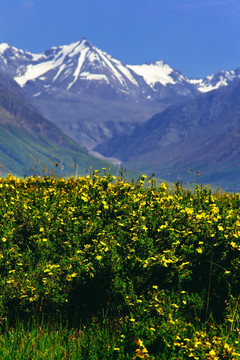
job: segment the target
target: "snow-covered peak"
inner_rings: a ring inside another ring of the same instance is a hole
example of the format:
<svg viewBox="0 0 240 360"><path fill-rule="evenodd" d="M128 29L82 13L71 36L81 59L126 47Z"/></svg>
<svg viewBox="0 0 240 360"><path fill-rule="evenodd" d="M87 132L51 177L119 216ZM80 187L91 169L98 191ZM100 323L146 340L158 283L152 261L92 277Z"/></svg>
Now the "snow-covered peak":
<svg viewBox="0 0 240 360"><path fill-rule="evenodd" d="M0 55L4 53L6 49L8 49L10 47L9 44L5 43L0 43Z"/></svg>
<svg viewBox="0 0 240 360"><path fill-rule="evenodd" d="M163 61L158 61L154 63L148 63L140 65L128 65L126 66L137 74L143 77L146 83L152 87L158 82L165 86L168 84L175 84L176 82L172 76L171 76L174 71L170 66Z"/></svg>
<svg viewBox="0 0 240 360"><path fill-rule="evenodd" d="M82 39L68 45L64 45L57 47L53 47L47 50L42 54L35 55L34 59L25 67L24 71L19 72L15 75L15 79L23 88L28 81L42 80L48 78L51 83L64 82L65 86L65 90L72 90L72 87L81 80L89 80L109 84L114 82L116 86L118 83L120 88L128 86L128 83L138 86L137 82L129 69L119 61L115 59L106 53L94 46L87 39Z"/></svg>
<svg viewBox="0 0 240 360"><path fill-rule="evenodd" d="M58 46L59 47L52 47L44 52L46 53L44 54L48 54L52 52L60 52L66 55L70 55L73 51L76 53L86 47L89 48L93 47L92 46L92 44L88 41L85 39L80 39L70 44Z"/></svg>
<svg viewBox="0 0 240 360"><path fill-rule="evenodd" d="M240 78L240 69L235 69L237 70L225 71L221 71L215 74L213 74L202 79L189 79L189 83L195 85L200 92L205 93L210 91L215 90L223 86L227 86L228 85L233 81L238 78Z"/></svg>
<svg viewBox="0 0 240 360"><path fill-rule="evenodd" d="M68 64L63 64L67 59L69 64L73 58L77 55L82 58L81 61L84 61L82 54L88 50L89 42L84 39L67 45L63 45L58 47L53 47L47 50L42 54L34 54L32 61L26 67L24 72L20 75L15 76L15 80L23 87L30 80L34 80L38 78L52 70L58 70L54 77L52 81L56 81L56 80L62 72L66 68ZM79 69L75 71L75 77L78 75L77 72Z"/></svg>

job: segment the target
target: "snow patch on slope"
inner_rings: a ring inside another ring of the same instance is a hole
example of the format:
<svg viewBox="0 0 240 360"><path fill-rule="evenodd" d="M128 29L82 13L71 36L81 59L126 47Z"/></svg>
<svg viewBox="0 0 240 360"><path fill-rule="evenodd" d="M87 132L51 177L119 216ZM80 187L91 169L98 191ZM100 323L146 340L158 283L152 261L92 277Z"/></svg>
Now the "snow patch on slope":
<svg viewBox="0 0 240 360"><path fill-rule="evenodd" d="M59 69L56 75L54 76L53 81L54 83L65 68L67 66L64 64L62 64L59 68Z"/></svg>
<svg viewBox="0 0 240 360"><path fill-rule="evenodd" d="M165 86L168 84L174 84L176 83L171 76L170 76L173 71L173 69L162 61L157 61L159 62L154 63L139 65L127 65L127 67L131 69L133 71L138 75L142 76L147 84L152 87L158 82Z"/></svg>
<svg viewBox="0 0 240 360"><path fill-rule="evenodd" d="M109 83L109 81L106 75L104 74L92 74L88 72L82 72L80 75L80 77L86 80L91 80L102 81L106 81L104 82Z"/></svg>
<svg viewBox="0 0 240 360"><path fill-rule="evenodd" d="M113 65L108 58L106 53L104 53L100 50L96 48L95 49L98 53L100 56L111 70L114 75L121 84L124 85L124 80L119 72Z"/></svg>
<svg viewBox="0 0 240 360"><path fill-rule="evenodd" d="M3 54L4 53L6 49L10 47L7 43L1 43L0 46L0 54Z"/></svg>
<svg viewBox="0 0 240 360"><path fill-rule="evenodd" d="M51 60L48 60L49 57L45 54L32 54L32 60L36 62L40 60L42 61L37 64L29 64L26 68L26 70L24 74L20 76L16 76L14 79L22 88L26 83L26 82L30 80L34 80L38 78L47 72L55 68L61 66L53 81L55 81L60 74L64 70L65 66L63 64L64 59L68 56L74 56L78 51L78 49L76 50L79 46L79 42L76 42L69 45L64 45L57 48L55 47L51 48L52 51L60 49L58 55L53 57ZM83 41L80 45L84 43ZM73 50L75 49L75 53Z"/></svg>
<svg viewBox="0 0 240 360"><path fill-rule="evenodd" d="M139 86L137 82L131 74L127 67L125 66L119 61L115 59L111 58L112 62L116 64L115 65L122 74L132 83L137 86Z"/></svg>
<svg viewBox="0 0 240 360"><path fill-rule="evenodd" d="M62 60L62 58L61 58L57 61L52 60L33 65L31 64L27 66L25 74L21 76L13 78L22 88L26 83L27 81L36 79L45 73L57 66L61 64Z"/></svg>
<svg viewBox="0 0 240 360"><path fill-rule="evenodd" d="M78 61L78 64L73 75L74 76L74 80L68 85L67 89L68 91L77 80L79 76L81 69L85 59L86 53L88 52L88 48L86 48L82 50L82 52L79 48L78 51L78 52L81 51ZM74 53L70 55L70 56L74 56Z"/></svg>

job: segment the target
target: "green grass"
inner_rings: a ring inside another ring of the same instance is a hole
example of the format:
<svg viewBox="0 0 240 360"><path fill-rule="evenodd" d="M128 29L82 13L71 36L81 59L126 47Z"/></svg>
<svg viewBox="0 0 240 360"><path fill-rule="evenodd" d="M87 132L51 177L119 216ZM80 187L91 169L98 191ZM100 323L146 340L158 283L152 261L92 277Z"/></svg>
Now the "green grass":
<svg viewBox="0 0 240 360"><path fill-rule="evenodd" d="M78 330L59 327L44 324L31 326L20 323L14 328L7 328L0 336L0 358L4 360L20 359L24 360L41 359L51 360L74 359L78 360L89 359L111 359L120 358L125 359L130 358L128 355L119 357L119 350L115 350L119 342L118 338L122 334L114 333L109 329L108 324L102 325L93 320L90 325L84 326Z"/></svg>

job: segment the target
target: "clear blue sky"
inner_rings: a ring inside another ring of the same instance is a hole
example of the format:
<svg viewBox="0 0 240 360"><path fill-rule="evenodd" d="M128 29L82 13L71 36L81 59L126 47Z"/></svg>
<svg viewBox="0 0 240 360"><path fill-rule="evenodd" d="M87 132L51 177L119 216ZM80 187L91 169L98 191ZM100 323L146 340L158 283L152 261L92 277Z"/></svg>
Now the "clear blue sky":
<svg viewBox="0 0 240 360"><path fill-rule="evenodd" d="M52 46L67 44L81 38L85 37L95 45L123 62L129 64L140 64L148 61L165 60L169 65L191 77L202 77L223 69L228 70L240 67L240 0L0 0L0 42L6 42L13 46L37 53L41 52Z"/></svg>

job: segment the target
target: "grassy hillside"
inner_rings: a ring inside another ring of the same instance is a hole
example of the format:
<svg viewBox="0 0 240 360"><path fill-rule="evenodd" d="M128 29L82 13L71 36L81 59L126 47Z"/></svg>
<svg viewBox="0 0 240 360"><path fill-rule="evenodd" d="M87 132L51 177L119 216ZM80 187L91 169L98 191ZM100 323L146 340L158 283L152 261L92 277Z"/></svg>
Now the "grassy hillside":
<svg viewBox="0 0 240 360"><path fill-rule="evenodd" d="M91 157L80 148L79 151L75 150L67 149L56 144L45 138L40 136L37 140L27 132L22 129L15 129L11 132L1 127L0 130L0 151L1 149L0 159L3 166L1 170L4 175L10 173L22 177L26 174L30 174L32 169L36 165L32 158L36 159L37 161L41 161L40 169L42 169L44 162L50 171L51 166L52 162L53 162L54 171L56 175L66 175L66 172L71 175L77 170L72 167L72 165L78 165L78 174L84 174L90 166L100 169L103 167L107 166L107 162ZM64 167L61 171L60 167L61 162ZM59 167L54 166L59 162ZM33 170L33 174L37 170Z"/></svg>

